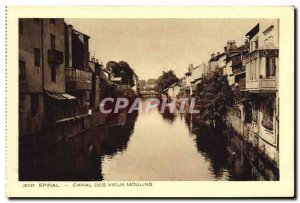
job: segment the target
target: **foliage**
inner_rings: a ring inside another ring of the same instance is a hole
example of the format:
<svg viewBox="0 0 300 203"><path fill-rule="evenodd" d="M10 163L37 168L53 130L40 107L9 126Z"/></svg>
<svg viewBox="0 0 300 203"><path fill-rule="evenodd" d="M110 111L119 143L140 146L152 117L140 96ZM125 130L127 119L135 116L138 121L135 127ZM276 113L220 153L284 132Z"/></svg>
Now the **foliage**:
<svg viewBox="0 0 300 203"><path fill-rule="evenodd" d="M170 70L166 72L164 71L163 71L161 76L158 78L157 83L156 90L159 92L161 92L166 88L177 82L179 82L179 80L173 70Z"/></svg>
<svg viewBox="0 0 300 203"><path fill-rule="evenodd" d="M122 84L124 85L128 85L132 87L135 85L134 82L134 75L135 75L134 71L127 62L123 61L121 61L118 63L114 61L109 61L106 65L106 69L110 71L113 77L121 77L122 79Z"/></svg>
<svg viewBox="0 0 300 203"><path fill-rule="evenodd" d="M262 100L265 100L265 105L263 109L263 111L262 126L263 126L267 129L273 131L273 119L274 115L275 101L275 94L261 94Z"/></svg>
<svg viewBox="0 0 300 203"><path fill-rule="evenodd" d="M115 94L117 97L121 97L129 99L131 101L132 101L137 97L135 91L128 86L126 85L119 85L121 86L117 86L116 90L116 94Z"/></svg>
<svg viewBox="0 0 300 203"><path fill-rule="evenodd" d="M244 107L245 117L245 121L246 123L250 123L252 119L252 111L253 105L251 103L251 98L249 93L245 91L243 92L237 87L233 87L232 89L234 96L234 98L237 103L241 103Z"/></svg>
<svg viewBox="0 0 300 203"><path fill-rule="evenodd" d="M197 85L195 110L196 109L200 110L200 114L196 116L195 120L201 123L206 122L213 123L221 121L224 121L225 117L227 113L227 108L233 106L234 102L234 95L228 82L227 77L222 74L222 70L218 69L206 77Z"/></svg>

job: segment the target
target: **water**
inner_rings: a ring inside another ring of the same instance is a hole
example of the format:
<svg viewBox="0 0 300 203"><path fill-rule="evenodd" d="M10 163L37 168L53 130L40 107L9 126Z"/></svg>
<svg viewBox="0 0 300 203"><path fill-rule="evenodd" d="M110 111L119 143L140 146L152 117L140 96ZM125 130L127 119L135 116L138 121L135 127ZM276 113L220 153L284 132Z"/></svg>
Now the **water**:
<svg viewBox="0 0 300 203"><path fill-rule="evenodd" d="M168 113L162 114L155 108L152 112L131 115L121 114L109 124L94 129L69 139L67 144L60 144L53 148L38 153L20 156L20 168L21 180L95 180L114 181L200 181L223 180L277 180L278 176L276 169L262 160L255 149L225 127L213 129L207 127L193 128L190 121L192 116L185 114L174 114Z"/></svg>

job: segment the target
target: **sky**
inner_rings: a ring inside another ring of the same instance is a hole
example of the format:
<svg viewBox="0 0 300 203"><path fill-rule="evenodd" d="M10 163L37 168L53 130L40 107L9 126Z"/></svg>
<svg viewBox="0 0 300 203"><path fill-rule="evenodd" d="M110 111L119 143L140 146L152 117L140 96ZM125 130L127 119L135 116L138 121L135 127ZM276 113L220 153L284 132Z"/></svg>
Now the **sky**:
<svg viewBox="0 0 300 203"><path fill-rule="evenodd" d="M228 40L235 40L238 46L243 44L245 40L245 34L259 22L259 19L65 19L67 24L72 24L75 29L90 36L89 47L91 56L95 55L104 65L109 61L126 61L134 70L140 79L158 78L162 73L162 71L174 70L178 78L182 77L187 70L189 64L196 66L203 63L207 63L212 53L222 52Z"/></svg>

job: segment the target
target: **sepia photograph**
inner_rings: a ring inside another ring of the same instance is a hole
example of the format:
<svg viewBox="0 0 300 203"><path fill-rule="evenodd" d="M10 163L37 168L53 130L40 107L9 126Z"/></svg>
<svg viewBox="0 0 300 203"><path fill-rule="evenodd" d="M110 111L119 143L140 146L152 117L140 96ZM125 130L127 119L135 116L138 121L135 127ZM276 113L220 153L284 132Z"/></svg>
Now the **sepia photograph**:
<svg viewBox="0 0 300 203"><path fill-rule="evenodd" d="M246 181L279 180L279 106L278 85L279 79L279 25L279 19L98 19L20 18L19 26L19 181L99 181L103 180L126 181L178 181L182 180L213 181L221 180Z"/></svg>
<svg viewBox="0 0 300 203"><path fill-rule="evenodd" d="M8 14L7 110L7 179L9 196L18 197L237 197L291 197L294 193L294 70L293 7L287 7L222 7L181 7L175 8L151 7L64 7L9 7Z"/></svg>

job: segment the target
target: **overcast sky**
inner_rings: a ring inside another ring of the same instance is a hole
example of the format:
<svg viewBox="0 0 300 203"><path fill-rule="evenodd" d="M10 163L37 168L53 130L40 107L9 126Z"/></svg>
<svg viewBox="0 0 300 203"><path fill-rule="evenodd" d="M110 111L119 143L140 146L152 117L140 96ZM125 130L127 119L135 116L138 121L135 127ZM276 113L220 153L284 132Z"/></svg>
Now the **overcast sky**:
<svg viewBox="0 0 300 203"><path fill-rule="evenodd" d="M68 24L72 24L74 28L90 36L91 37L89 42L91 57L95 52L97 58L105 64L109 61L127 61L141 79L157 78L164 69L166 71L170 69L174 70L178 77L182 77L187 70L189 64L199 65L208 61L212 52L222 52L228 40L235 40L238 46L244 43L246 33L260 21L256 19L161 19L65 19Z"/></svg>

